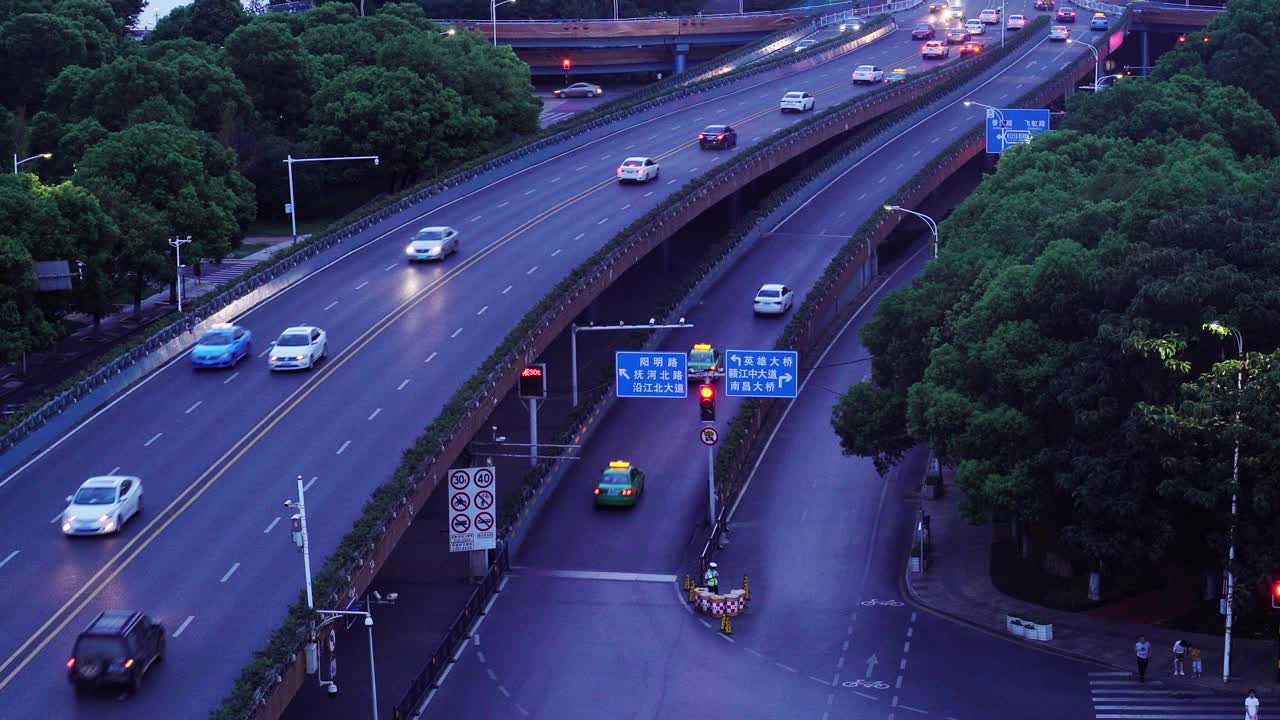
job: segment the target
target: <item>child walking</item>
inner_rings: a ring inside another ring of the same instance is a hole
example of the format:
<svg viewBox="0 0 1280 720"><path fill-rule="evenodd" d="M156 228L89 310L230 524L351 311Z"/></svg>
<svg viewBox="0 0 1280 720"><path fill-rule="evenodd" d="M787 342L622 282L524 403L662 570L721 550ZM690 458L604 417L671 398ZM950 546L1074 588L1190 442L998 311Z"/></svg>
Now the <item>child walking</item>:
<svg viewBox="0 0 1280 720"><path fill-rule="evenodd" d="M1188 654L1191 664L1192 678L1200 678L1202 671L1202 650L1197 646L1189 646Z"/></svg>

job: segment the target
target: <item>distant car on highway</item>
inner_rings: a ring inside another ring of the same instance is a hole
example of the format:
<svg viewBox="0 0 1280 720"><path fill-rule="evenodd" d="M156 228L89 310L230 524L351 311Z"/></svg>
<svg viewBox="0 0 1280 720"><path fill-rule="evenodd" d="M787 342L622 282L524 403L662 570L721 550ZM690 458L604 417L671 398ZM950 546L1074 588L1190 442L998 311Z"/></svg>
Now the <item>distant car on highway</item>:
<svg viewBox="0 0 1280 720"><path fill-rule="evenodd" d="M884 72L881 67L873 65L859 65L852 73L851 78L853 83L858 84L866 83L867 84L881 82L884 78Z"/></svg>
<svg viewBox="0 0 1280 720"><path fill-rule="evenodd" d="M981 11L978 19L985 24L998 24L1000 21L1000 10L996 8L988 8Z"/></svg>
<svg viewBox="0 0 1280 720"><path fill-rule="evenodd" d="M806 92L788 92L782 98L780 102L780 110L785 113L790 111L803 112L813 110L815 103L815 98L810 94Z"/></svg>
<svg viewBox="0 0 1280 720"><path fill-rule="evenodd" d="M793 49L793 53L798 53L803 51L818 44L819 40L815 39L804 39L796 43Z"/></svg>
<svg viewBox="0 0 1280 720"><path fill-rule="evenodd" d="M118 533L127 521L141 512L143 505L143 492L141 480L137 477L112 475L92 477L84 481L76 493L65 498L68 504L62 515L61 530L66 535L94 535Z"/></svg>
<svg viewBox="0 0 1280 720"><path fill-rule="evenodd" d="M191 365L195 368L233 367L241 359L248 356L251 349L251 333L243 327L228 323L219 323L211 326L209 330L194 346L191 353Z"/></svg>
<svg viewBox="0 0 1280 720"><path fill-rule="evenodd" d="M634 506L644 490L644 473L627 461L617 460L609 463L593 491L596 506Z"/></svg>
<svg viewBox="0 0 1280 720"><path fill-rule="evenodd" d="M1007 21L1006 28L1009 30L1017 30L1025 28L1026 20L1025 16L1018 14L1010 15Z"/></svg>
<svg viewBox="0 0 1280 720"><path fill-rule="evenodd" d="M1065 41L1069 39L1070 35L1070 28L1062 25L1053 25L1049 35L1049 40L1054 41Z"/></svg>
<svg viewBox="0 0 1280 720"><path fill-rule="evenodd" d="M765 284L758 291L753 302L753 313L758 314L768 314L779 315L783 314L792 306L794 299L794 292L789 288L780 284Z"/></svg>
<svg viewBox="0 0 1280 720"><path fill-rule="evenodd" d="M589 83L582 82L570 85L564 88L554 90L553 93L556 97L562 98L569 97L595 97L604 93L601 86Z"/></svg>
<svg viewBox="0 0 1280 720"><path fill-rule="evenodd" d="M727 125L709 125L698 136L699 145L701 149L725 149L736 146L738 137L735 129Z"/></svg>
<svg viewBox="0 0 1280 720"><path fill-rule="evenodd" d="M688 380L713 380L723 375L723 366L720 352L712 347L710 343L696 343L688 354L687 369Z"/></svg>
<svg viewBox="0 0 1280 720"><path fill-rule="evenodd" d="M965 8L961 5L953 4L951 8L950 15L952 19L963 19L965 14Z"/></svg>
<svg viewBox="0 0 1280 720"><path fill-rule="evenodd" d="M983 43L971 41L961 45L959 52L962 57L964 56L980 54L984 48Z"/></svg>
<svg viewBox="0 0 1280 720"><path fill-rule="evenodd" d="M1107 30L1109 27L1109 21L1105 13L1099 12L1095 12L1091 19L1090 26L1090 30Z"/></svg>
<svg viewBox="0 0 1280 720"><path fill-rule="evenodd" d="M909 72L903 68L898 68L887 74L884 79L884 83L895 83L907 80L910 76Z"/></svg>
<svg viewBox="0 0 1280 720"><path fill-rule="evenodd" d="M1056 4L1055 0L1035 0L1034 6L1035 10L1050 11L1055 8Z"/></svg>
<svg viewBox="0 0 1280 720"><path fill-rule="evenodd" d="M1077 16L1075 10L1070 8L1059 9L1056 15L1056 21L1059 23L1074 23Z"/></svg>
<svg viewBox="0 0 1280 720"><path fill-rule="evenodd" d="M431 226L422 228L417 232L405 250L406 255L409 262L442 260L455 253L460 249L459 233L455 228L444 226Z"/></svg>
<svg viewBox="0 0 1280 720"><path fill-rule="evenodd" d="M936 35L936 31L933 25L928 23L922 23L914 27L911 34L912 40L932 40Z"/></svg>
<svg viewBox="0 0 1280 720"><path fill-rule="evenodd" d="M166 632L162 624L140 612L117 610L107 610L100 613L78 636L66 665L68 677L79 693L109 687L126 689L136 694L141 688L144 676L153 664L162 661L165 651Z"/></svg>
<svg viewBox="0 0 1280 720"><path fill-rule="evenodd" d="M976 18L971 18L965 22L965 30L971 35L978 35L985 34L985 24L980 20Z"/></svg>
<svg viewBox="0 0 1280 720"><path fill-rule="evenodd" d="M935 14L940 12L945 8L945 4L941 2L931 2L928 9L931 14Z"/></svg>
<svg viewBox="0 0 1280 720"><path fill-rule="evenodd" d="M310 370L327 355L327 333L318 327L310 326L296 326L285 329L273 345L268 360L269 367L272 371L279 370L302 369Z"/></svg>
<svg viewBox="0 0 1280 720"><path fill-rule="evenodd" d="M949 44L961 44L970 40L970 33L963 27L955 27L948 30L946 36L946 42Z"/></svg>
<svg viewBox="0 0 1280 720"><path fill-rule="evenodd" d="M945 58L949 56L950 49L948 45L941 41L932 40L926 43L922 49L922 59L939 58Z"/></svg>
<svg viewBox="0 0 1280 720"><path fill-rule="evenodd" d="M861 24L856 22L850 23L842 23L839 27L839 31L842 33L849 31L857 31L861 29Z"/></svg>
<svg viewBox="0 0 1280 720"><path fill-rule="evenodd" d="M636 182L650 182L659 178L660 168L656 160L646 157L633 157L625 160L616 172L619 183Z"/></svg>

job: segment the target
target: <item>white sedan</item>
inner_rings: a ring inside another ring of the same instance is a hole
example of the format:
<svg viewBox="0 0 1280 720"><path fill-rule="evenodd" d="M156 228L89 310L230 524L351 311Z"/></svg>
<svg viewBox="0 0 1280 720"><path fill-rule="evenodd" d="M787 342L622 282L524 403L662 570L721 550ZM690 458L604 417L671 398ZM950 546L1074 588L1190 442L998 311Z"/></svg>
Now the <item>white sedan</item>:
<svg viewBox="0 0 1280 720"><path fill-rule="evenodd" d="M86 480L74 495L67 496L68 507L63 511L61 528L64 535L90 535L118 533L126 522L143 510L143 491L140 479L135 476L95 476Z"/></svg>
<svg viewBox="0 0 1280 720"><path fill-rule="evenodd" d="M884 70L878 66L870 65L861 65L854 70L851 77L853 83L875 83L882 82L884 78Z"/></svg>
<svg viewBox="0 0 1280 720"><path fill-rule="evenodd" d="M617 177L620 183L633 182L649 182L658 179L660 172L659 162L651 158L641 157L633 157L625 160L617 171Z"/></svg>
<svg viewBox="0 0 1280 720"><path fill-rule="evenodd" d="M1069 39L1070 35L1070 30L1068 27L1061 25L1053 25L1049 35L1049 41L1065 41Z"/></svg>
<svg viewBox="0 0 1280 720"><path fill-rule="evenodd" d="M804 112L813 110L815 102L815 97L806 92L795 91L786 93L780 100L780 109L783 113L790 111Z"/></svg>
<svg viewBox="0 0 1280 720"><path fill-rule="evenodd" d="M794 293L790 288L779 284L764 284L757 293L753 303L753 311L757 314L767 314L780 315L786 312L793 305Z"/></svg>
<svg viewBox="0 0 1280 720"><path fill-rule="evenodd" d="M1006 26L1008 30L1024 29L1026 22L1025 16L1018 14L1009 16Z"/></svg>
<svg viewBox="0 0 1280 720"><path fill-rule="evenodd" d="M296 326L285 329L271 348L269 359L269 366L272 371L291 369L310 369L327 356L327 333L318 327L310 326Z"/></svg>
<svg viewBox="0 0 1280 720"><path fill-rule="evenodd" d="M439 226L421 228L415 235L405 250L409 262L422 261L442 260L459 250L458 231L451 227Z"/></svg>

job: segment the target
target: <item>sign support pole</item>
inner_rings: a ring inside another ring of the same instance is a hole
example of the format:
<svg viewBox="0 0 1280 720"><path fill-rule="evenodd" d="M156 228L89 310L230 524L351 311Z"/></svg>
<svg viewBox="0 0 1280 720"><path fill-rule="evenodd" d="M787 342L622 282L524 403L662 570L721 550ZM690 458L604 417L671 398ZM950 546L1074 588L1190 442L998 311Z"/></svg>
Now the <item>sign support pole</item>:
<svg viewBox="0 0 1280 720"><path fill-rule="evenodd" d="M709 498L709 527L714 528L717 516L714 465L714 446L708 445L708 476Z"/></svg>
<svg viewBox="0 0 1280 720"><path fill-rule="evenodd" d="M531 466L537 466L538 450L537 419L537 412L538 402L537 398L530 398L529 402L530 418L530 442L529 457Z"/></svg>

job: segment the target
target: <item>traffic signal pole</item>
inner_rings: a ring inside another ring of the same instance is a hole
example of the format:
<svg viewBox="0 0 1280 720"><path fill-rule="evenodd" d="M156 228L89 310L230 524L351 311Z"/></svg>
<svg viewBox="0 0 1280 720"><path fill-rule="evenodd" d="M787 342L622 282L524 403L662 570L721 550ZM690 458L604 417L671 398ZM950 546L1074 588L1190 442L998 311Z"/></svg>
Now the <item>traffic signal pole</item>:
<svg viewBox="0 0 1280 720"><path fill-rule="evenodd" d="M709 527L714 529L717 517L714 464L714 445L708 446L708 476L709 498Z"/></svg>

